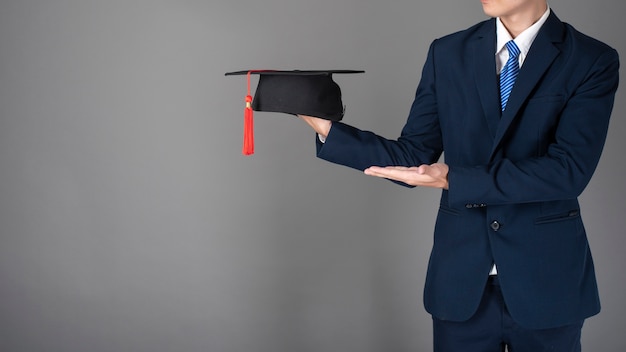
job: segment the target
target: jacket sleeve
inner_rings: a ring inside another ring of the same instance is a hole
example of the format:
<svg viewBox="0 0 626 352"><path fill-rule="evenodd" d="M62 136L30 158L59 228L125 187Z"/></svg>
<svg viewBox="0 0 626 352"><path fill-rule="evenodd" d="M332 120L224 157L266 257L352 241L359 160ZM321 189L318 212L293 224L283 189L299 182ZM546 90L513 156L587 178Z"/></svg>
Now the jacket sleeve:
<svg viewBox="0 0 626 352"><path fill-rule="evenodd" d="M325 143L317 142L317 155L324 160L354 168L362 171L371 166L414 166L422 164L429 164L437 161L441 155L443 149L443 145L437 111L437 104L435 90L434 57L433 43L430 48L428 56L422 72L422 77L406 124L398 140L390 140L368 131L364 131L340 122L334 122Z"/></svg>

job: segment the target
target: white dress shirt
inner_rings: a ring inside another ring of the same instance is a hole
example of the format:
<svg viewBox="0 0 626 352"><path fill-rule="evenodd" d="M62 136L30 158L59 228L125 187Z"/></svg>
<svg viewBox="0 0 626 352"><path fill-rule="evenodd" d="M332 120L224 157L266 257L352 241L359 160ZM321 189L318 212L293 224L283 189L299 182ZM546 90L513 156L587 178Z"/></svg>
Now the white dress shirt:
<svg viewBox="0 0 626 352"><path fill-rule="evenodd" d="M540 29L547 19L550 13L550 7L548 6L546 11L538 21L521 33L514 39L512 37L499 18L496 19L496 33L497 37L496 52L496 72L499 74L509 58L509 53L505 46L508 41L513 40L520 50L519 59L519 66L521 68L534 40L536 37ZM496 275L497 271L496 264L494 263L489 274L490 275Z"/></svg>
<svg viewBox="0 0 626 352"><path fill-rule="evenodd" d="M521 68L533 42L537 35L540 29L547 19L550 13L550 7L548 6L546 11L540 19L513 39L499 18L496 19L496 33L497 37L496 54L496 71L498 75L509 58L509 53L505 46L508 41L513 40L520 50L519 59L519 66Z"/></svg>

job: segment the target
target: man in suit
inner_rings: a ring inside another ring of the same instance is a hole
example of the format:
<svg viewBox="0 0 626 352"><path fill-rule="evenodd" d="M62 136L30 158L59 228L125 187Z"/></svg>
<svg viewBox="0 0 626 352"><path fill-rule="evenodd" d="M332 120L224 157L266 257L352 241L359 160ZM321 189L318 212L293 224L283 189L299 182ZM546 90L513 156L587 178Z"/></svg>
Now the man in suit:
<svg viewBox="0 0 626 352"><path fill-rule="evenodd" d="M581 217L577 198L587 185L601 156L618 81L618 55L614 49L577 31L557 18L544 0L481 0L484 12L492 18L463 31L435 40L431 45L408 119L398 140L390 140L346 124L300 115L317 133L318 157L364 171L369 175L386 178L403 185L441 188L442 194L424 292L424 307L433 317L435 351L504 351L507 345L510 351L581 351L580 336L584 319L598 313L600 306L592 259ZM509 80L507 71L515 65L515 78ZM511 85L513 90L505 92L499 89ZM438 161L445 151L445 163Z"/></svg>

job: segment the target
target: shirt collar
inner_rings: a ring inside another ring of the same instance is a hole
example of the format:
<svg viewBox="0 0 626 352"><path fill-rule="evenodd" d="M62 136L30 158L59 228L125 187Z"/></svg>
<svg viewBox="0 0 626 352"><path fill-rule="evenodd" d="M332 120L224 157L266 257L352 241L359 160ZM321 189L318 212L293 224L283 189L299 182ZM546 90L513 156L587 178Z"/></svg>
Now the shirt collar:
<svg viewBox="0 0 626 352"><path fill-rule="evenodd" d="M538 21L518 35L514 40L521 52L521 55L525 57L529 50L541 27L546 21L550 13L550 7L547 5L547 10ZM497 38L496 55L502 51L506 43L513 39L499 18L496 18L496 30Z"/></svg>

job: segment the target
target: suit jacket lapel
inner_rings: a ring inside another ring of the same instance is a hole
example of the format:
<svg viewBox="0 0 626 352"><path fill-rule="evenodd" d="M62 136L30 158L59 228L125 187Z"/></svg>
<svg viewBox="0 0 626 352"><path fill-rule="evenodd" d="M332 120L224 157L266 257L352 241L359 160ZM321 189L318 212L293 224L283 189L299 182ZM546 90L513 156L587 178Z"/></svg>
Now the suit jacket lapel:
<svg viewBox="0 0 626 352"><path fill-rule="evenodd" d="M491 155L493 156L497 148L514 119L518 116L519 111L543 76L561 51L552 43L562 40L563 27L559 19L552 13L536 37L525 60L507 103L507 108L502 114L496 133Z"/></svg>
<svg viewBox="0 0 626 352"><path fill-rule="evenodd" d="M474 43L473 51L473 66L475 74L475 82L483 109L487 124L492 137L495 137L500 119L500 111L499 92L495 62L495 45L496 47L495 18L485 24Z"/></svg>

